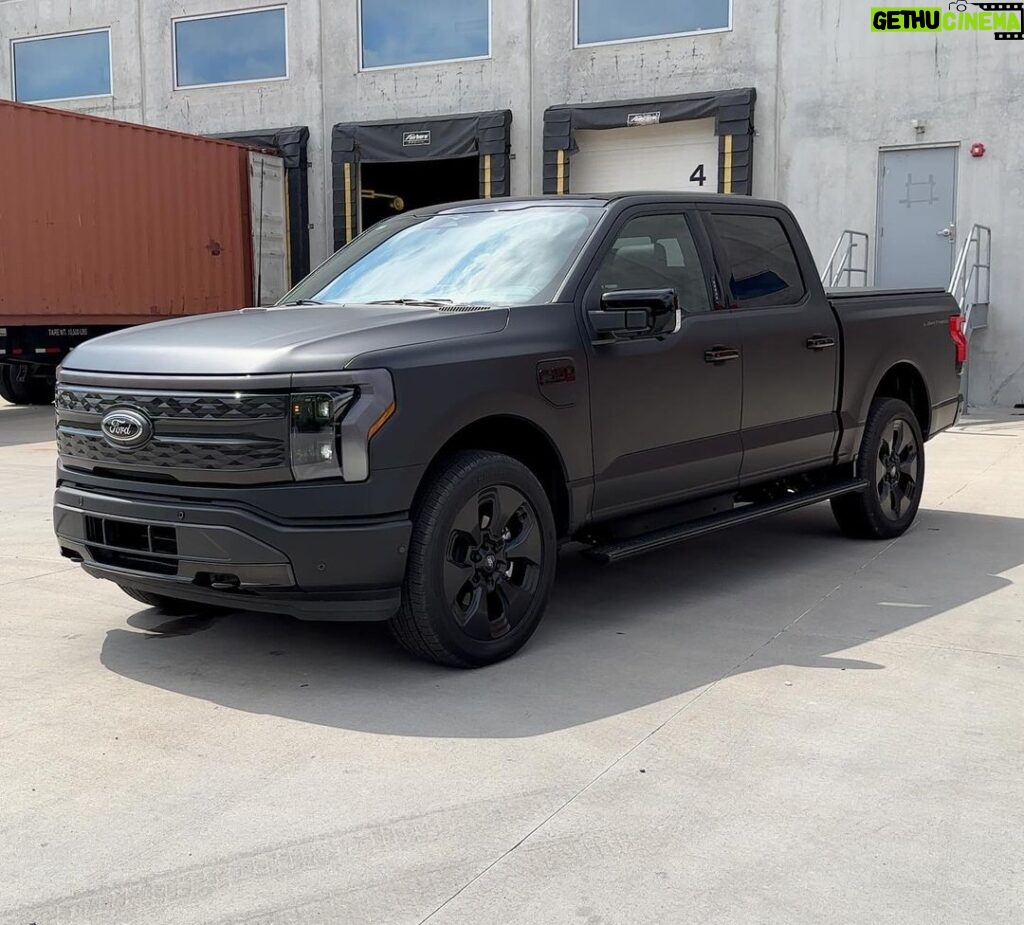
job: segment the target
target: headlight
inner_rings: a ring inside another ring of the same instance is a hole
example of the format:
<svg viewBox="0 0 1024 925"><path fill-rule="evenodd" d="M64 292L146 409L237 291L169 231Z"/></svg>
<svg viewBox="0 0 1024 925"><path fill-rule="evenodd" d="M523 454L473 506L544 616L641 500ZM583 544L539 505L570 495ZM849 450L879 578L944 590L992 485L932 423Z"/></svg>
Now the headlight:
<svg viewBox="0 0 1024 925"><path fill-rule="evenodd" d="M307 480L335 477L341 474L339 441L341 417L357 395L354 389L346 389L330 392L292 395L290 404L291 426L291 467L296 480Z"/></svg>
<svg viewBox="0 0 1024 925"><path fill-rule="evenodd" d="M290 402L290 440L291 468L295 479L300 481L341 477L346 481L363 481L369 476L369 442L396 410L391 374L384 370L366 370L325 374L302 374L293 376L293 391Z"/></svg>

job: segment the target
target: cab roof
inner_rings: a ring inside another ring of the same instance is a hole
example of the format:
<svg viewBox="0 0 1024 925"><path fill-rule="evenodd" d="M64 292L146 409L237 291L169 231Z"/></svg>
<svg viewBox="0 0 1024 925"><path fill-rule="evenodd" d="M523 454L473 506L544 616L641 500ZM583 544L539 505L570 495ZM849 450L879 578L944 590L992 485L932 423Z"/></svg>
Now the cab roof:
<svg viewBox="0 0 1024 925"><path fill-rule="evenodd" d="M602 208L610 205L649 204L658 202L741 204L753 206L763 206L780 207L778 202L731 194L667 191L617 191L607 193L528 196L470 200L421 208L415 211L422 214L437 214L466 211L473 211L485 208L489 210L513 209L527 205L569 206Z"/></svg>

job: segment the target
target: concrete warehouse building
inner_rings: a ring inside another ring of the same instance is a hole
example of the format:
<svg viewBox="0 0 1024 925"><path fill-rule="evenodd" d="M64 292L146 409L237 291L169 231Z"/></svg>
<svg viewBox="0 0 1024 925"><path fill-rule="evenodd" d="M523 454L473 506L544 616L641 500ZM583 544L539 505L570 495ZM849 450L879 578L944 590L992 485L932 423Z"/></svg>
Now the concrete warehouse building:
<svg viewBox="0 0 1024 925"><path fill-rule="evenodd" d="M794 209L823 268L844 228L867 233L868 255L860 238L851 258L876 285L948 285L958 256L976 223L992 228L990 262L984 235L966 265L992 263L990 297L983 267L970 276L974 324L969 389L972 404L1024 403L1024 262L1014 255L1024 224L1024 131L1024 53L1018 4L943 3L937 31L899 31L900 16L875 23L866 0L370 0L0 0L0 95L201 134L254 138L286 157L292 276L299 275L370 223L398 211L448 199L515 194L657 188L721 191L782 199ZM840 282L861 283L864 275L845 273Z"/></svg>

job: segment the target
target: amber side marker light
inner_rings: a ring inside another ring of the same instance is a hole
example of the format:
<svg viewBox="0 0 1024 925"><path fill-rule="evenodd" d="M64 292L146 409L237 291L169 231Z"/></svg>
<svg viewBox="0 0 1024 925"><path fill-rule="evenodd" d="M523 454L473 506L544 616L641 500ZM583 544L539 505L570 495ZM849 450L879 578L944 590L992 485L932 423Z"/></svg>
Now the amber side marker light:
<svg viewBox="0 0 1024 925"><path fill-rule="evenodd" d="M393 415L396 411L397 407L395 402L391 402L370 428L368 433L367 440L371 440L376 434L387 422Z"/></svg>

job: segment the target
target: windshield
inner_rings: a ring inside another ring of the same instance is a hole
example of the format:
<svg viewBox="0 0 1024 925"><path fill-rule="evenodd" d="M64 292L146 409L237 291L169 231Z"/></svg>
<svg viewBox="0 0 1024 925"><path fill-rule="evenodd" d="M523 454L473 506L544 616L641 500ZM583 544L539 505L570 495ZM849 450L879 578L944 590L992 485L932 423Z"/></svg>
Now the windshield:
<svg viewBox="0 0 1024 925"><path fill-rule="evenodd" d="M500 305L533 304L552 301L571 264L602 213L597 207L540 206L459 213L395 217L373 227L341 250L288 294L281 302L362 303L429 300Z"/></svg>

